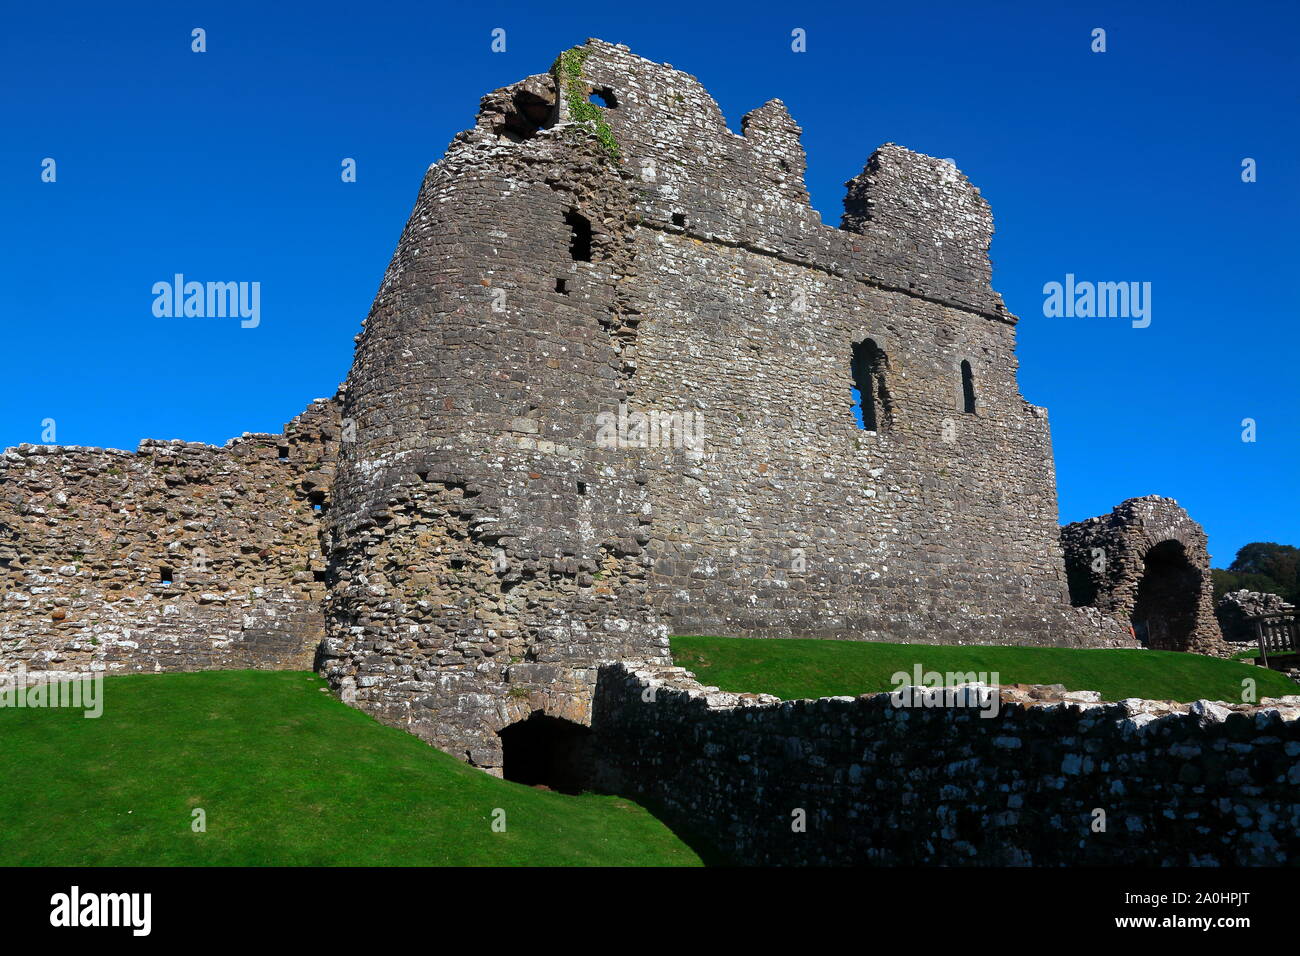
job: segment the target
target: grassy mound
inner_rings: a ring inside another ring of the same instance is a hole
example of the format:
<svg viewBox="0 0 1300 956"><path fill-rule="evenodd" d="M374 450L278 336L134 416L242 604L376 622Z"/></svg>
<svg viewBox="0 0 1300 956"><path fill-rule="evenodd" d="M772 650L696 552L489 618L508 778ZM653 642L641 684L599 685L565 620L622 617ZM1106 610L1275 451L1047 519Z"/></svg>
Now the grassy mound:
<svg viewBox="0 0 1300 956"><path fill-rule="evenodd" d="M399 730L383 726L324 692L322 680L309 673L233 671L106 678L103 716L91 720L72 710L0 709L0 735L5 757L0 789L0 865L698 865L698 855L642 807L622 798L596 795L566 796L491 778ZM193 809L206 810L206 833L192 833ZM492 832L493 813L505 810L506 832Z"/></svg>
<svg viewBox="0 0 1300 956"><path fill-rule="evenodd" d="M1254 678L1257 698L1300 693L1300 686L1276 672L1235 661L1226 661L1188 653L1132 650L926 645L815 640L774 640L709 637L678 637L671 639L675 662L694 671L702 682L735 692L768 693L787 699L863 694L893 690L892 674L903 670L910 675L918 662L926 671L973 672L998 672L998 683L1064 684L1070 690L1098 690L1106 701L1137 697L1185 702L1202 699L1242 702L1243 678Z"/></svg>

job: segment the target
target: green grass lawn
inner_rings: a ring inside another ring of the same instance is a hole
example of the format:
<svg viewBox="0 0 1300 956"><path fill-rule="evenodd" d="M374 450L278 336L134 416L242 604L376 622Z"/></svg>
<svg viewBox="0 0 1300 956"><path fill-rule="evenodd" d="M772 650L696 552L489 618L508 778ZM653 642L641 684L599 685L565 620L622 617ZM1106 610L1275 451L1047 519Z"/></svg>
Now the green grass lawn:
<svg viewBox="0 0 1300 956"><path fill-rule="evenodd" d="M568 796L491 778L397 729L386 727L321 690L323 682L311 673L232 671L106 678L103 716L91 720L72 710L0 709L0 865L699 865L699 856L645 809L623 798L592 795ZM206 810L207 833L191 832L192 809ZM494 808L505 809L506 832L491 830Z"/></svg>
<svg viewBox="0 0 1300 956"><path fill-rule="evenodd" d="M898 671L912 672L915 665L938 672L998 672L1000 683L1064 684L1070 690L1098 690L1106 701L1138 697L1186 702L1202 698L1241 702L1243 678L1255 678L1258 698L1300 693L1300 686L1278 673L1251 665L1185 653L1144 650L1129 650L927 645L816 640L768 640L692 636L671 639L675 662L695 672L701 681L728 691L773 694L785 699L864 694L892 690L891 676Z"/></svg>

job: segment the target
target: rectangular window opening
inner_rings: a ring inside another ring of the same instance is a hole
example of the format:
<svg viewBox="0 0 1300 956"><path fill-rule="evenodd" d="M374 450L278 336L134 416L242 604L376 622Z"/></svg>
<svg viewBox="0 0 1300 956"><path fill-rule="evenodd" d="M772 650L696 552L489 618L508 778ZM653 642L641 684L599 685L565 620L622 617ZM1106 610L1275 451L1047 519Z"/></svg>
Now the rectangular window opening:
<svg viewBox="0 0 1300 956"><path fill-rule="evenodd" d="M565 214L565 221L571 230L570 243L570 250L571 258L575 261L592 261L592 227L590 221L575 210L571 210Z"/></svg>

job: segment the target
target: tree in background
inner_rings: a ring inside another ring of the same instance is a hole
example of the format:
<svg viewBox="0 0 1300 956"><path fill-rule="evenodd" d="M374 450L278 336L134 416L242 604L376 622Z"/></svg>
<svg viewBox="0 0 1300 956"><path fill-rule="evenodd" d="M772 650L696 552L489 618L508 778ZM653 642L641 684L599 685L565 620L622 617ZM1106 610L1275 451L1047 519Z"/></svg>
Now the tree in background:
<svg viewBox="0 0 1300 956"><path fill-rule="evenodd" d="M1269 542L1253 542L1242 547L1228 569L1212 569L1214 595L1216 602L1224 593L1241 589L1278 594L1290 603L1300 603L1300 548Z"/></svg>

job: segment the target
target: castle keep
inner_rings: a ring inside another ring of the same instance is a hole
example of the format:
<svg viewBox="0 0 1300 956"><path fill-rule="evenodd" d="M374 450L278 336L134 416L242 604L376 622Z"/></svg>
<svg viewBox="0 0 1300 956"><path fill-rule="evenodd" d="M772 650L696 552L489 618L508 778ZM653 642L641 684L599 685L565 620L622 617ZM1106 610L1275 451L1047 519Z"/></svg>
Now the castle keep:
<svg viewBox="0 0 1300 956"><path fill-rule="evenodd" d="M248 435L222 448L148 442L136 453L21 445L0 462L0 664L56 671L316 666L347 701L495 774L503 771L503 739L541 721L590 725L598 668L620 660L669 665L669 634L1109 647L1135 646L1123 602L1096 599L1119 580L1097 580L1088 600L1071 601L1059 531L1047 411L1023 400L1016 381L1015 319L990 284L991 211L977 190L953 165L887 143L848 184L842 223L826 225L808 203L799 128L778 99L746 114L737 135L695 78L595 39L562 55L551 70L484 96L477 120L429 170L366 322L346 385L276 435ZM1202 643L1218 640L1212 616L1194 626ZM1123 588L1146 555L1138 549L1124 566Z"/></svg>

